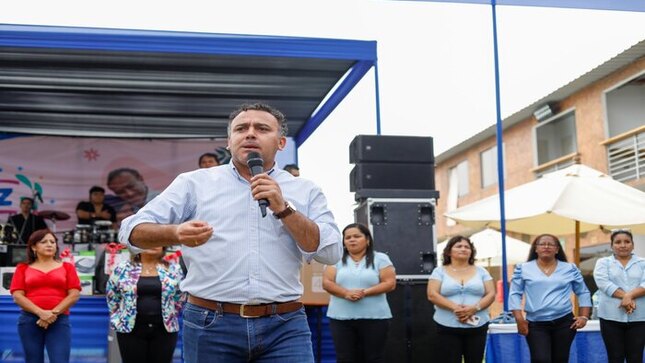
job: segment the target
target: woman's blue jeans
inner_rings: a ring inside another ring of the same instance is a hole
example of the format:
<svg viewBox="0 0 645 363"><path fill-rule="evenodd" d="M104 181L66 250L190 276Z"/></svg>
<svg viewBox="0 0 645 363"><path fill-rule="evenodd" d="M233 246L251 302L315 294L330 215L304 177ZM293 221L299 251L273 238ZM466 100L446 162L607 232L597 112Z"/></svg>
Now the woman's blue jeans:
<svg viewBox="0 0 645 363"><path fill-rule="evenodd" d="M40 363L44 362L44 351L46 347L50 363L67 363L70 361L71 342L71 327L69 321L69 316L62 314L57 317L57 320L46 329L39 327L36 323L40 318L36 315L22 311L18 319L18 332L24 351L26 363Z"/></svg>

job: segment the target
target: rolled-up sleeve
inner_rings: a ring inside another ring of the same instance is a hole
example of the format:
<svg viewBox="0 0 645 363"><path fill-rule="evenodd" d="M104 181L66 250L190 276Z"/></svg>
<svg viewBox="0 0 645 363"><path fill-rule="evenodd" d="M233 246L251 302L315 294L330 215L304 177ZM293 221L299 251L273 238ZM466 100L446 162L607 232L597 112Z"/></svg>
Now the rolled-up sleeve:
<svg viewBox="0 0 645 363"><path fill-rule="evenodd" d="M510 286L508 303L509 305L509 310L521 310L521 304L522 296L524 293L524 280L522 276L522 264L517 264L512 277Z"/></svg>
<svg viewBox="0 0 645 363"><path fill-rule="evenodd" d="M608 296L612 297L613 295L619 287L610 280L610 272L609 274L611 260L605 258L600 258L597 262L594 268L593 274L595 282L599 289Z"/></svg>
<svg viewBox="0 0 645 363"><path fill-rule="evenodd" d="M341 235L332 213L328 208L326 198L319 187L314 187L311 192L307 217L313 221L318 226L319 232L319 245L316 251L312 252L308 252L304 251L298 246L305 260L309 263L312 259L323 264L332 265L336 264L340 259L342 255L342 240Z"/></svg>
<svg viewBox="0 0 645 363"><path fill-rule="evenodd" d="M144 223L165 224L178 224L191 219L196 207L196 198L191 197L192 186L185 174L181 174L160 194L148 203L134 215L128 217L122 221L119 233L119 239L121 243L127 245L133 253L139 253L143 250L132 244L130 240L131 233L136 226Z"/></svg>

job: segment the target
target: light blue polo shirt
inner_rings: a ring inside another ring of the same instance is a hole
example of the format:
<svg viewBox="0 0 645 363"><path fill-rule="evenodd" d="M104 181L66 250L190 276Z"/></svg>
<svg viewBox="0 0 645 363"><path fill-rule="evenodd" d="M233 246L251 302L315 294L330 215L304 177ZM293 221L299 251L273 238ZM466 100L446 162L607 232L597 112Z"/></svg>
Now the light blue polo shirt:
<svg viewBox="0 0 645 363"><path fill-rule="evenodd" d="M327 313L328 318L340 320L369 319L388 319L392 318L392 314L386 298L386 293L369 296L357 301L351 301L331 295L330 301ZM358 267L348 256L346 265L343 265L342 260L335 265L336 271L335 283L347 289L365 289L375 285L380 282L379 274L380 270L393 265L387 254L375 252L374 257L374 268L370 267L366 269L366 262L365 257L359 262Z"/></svg>
<svg viewBox="0 0 645 363"><path fill-rule="evenodd" d="M457 304L468 305L476 305L485 294L485 289L484 282L492 280L492 278L488 271L481 267L476 267L476 271L475 275L463 284L450 276L445 271L444 265L434 269L429 279L432 280L437 280L441 282L440 295ZM476 326L459 322L456 316L451 310L445 309L435 305L434 321L439 324L447 327L464 328L474 328L479 327L485 324L489 321L489 314L488 309L483 309L475 314L480 318L479 324Z"/></svg>

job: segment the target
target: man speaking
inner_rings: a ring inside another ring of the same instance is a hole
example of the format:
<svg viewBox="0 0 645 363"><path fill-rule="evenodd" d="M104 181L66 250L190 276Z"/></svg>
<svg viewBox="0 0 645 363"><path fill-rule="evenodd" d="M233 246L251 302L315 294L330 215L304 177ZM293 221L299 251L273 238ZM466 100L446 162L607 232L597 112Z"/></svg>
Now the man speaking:
<svg viewBox="0 0 645 363"><path fill-rule="evenodd" d="M343 254L340 233L321 189L304 178L295 178L275 165L276 152L285 148L287 130L286 119L280 111L268 105L257 103L244 106L230 114L228 128L228 146L232 155L231 163L217 168L201 169L179 175L169 187L136 214L124 220L120 232L121 241L130 245L133 250L180 244L189 247L181 249L189 272L180 287L189 294L183 317L183 348L185 362L243 362L266 361L289 362L313 362L310 333L302 304L298 300L302 295L299 273L303 258L326 264L335 264ZM265 172L253 176L249 167L249 153L254 166L260 158ZM265 217L262 213L259 202L267 208Z"/></svg>

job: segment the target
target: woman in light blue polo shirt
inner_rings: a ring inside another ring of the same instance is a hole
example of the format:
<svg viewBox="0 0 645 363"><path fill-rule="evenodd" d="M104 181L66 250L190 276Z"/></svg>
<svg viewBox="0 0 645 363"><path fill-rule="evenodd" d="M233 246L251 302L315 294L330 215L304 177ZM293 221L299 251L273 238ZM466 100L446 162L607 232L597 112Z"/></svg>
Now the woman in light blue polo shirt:
<svg viewBox="0 0 645 363"><path fill-rule="evenodd" d="M438 335L439 349L435 358L440 363L462 362L462 356L465 363L481 363L483 358L488 327L489 315L488 308L494 300L495 294L494 284L490 275L484 268L475 266L476 249L468 238L461 236L455 236L449 240L443 252L443 266L436 268L429 278L427 290L428 299L435 305L434 319Z"/></svg>
<svg viewBox="0 0 645 363"><path fill-rule="evenodd" d="M532 243L527 263L517 264L512 278L509 296L509 308L515 317L519 334L526 336L532 363L565 363L569 361L569 351L577 330L584 327L589 318L592 305L590 293L584 282L579 269L573 264L568 262L564 251L557 237L549 234L543 234L536 237ZM573 291L579 298L580 314L574 318L571 297ZM525 298L524 310L527 316L523 317L521 304L523 294Z"/></svg>
<svg viewBox="0 0 645 363"><path fill-rule="evenodd" d="M323 288L331 294L327 315L330 319L330 327L336 351L337 362L385 362L384 352L390 320L392 316L385 294L396 287L396 275L392 263L386 254L374 251L374 243L369 229L363 225L355 223L345 227L343 231L344 250L342 260L334 266L326 266L323 279Z"/></svg>
<svg viewBox="0 0 645 363"><path fill-rule="evenodd" d="M643 363L643 351L645 347L645 260L633 254L634 246L632 233L625 230L618 230L611 233L611 247L614 252L612 256L602 258L597 261L594 271L594 278L599 290L598 312L602 337L606 347L610 363L627 361L627 363Z"/></svg>

